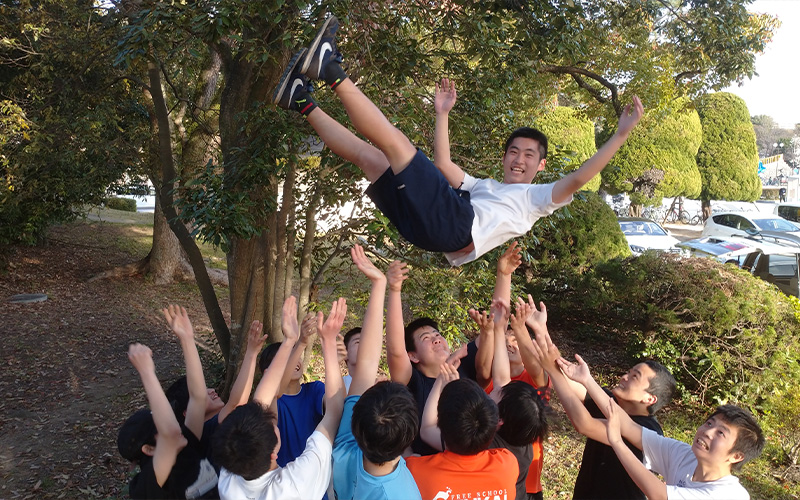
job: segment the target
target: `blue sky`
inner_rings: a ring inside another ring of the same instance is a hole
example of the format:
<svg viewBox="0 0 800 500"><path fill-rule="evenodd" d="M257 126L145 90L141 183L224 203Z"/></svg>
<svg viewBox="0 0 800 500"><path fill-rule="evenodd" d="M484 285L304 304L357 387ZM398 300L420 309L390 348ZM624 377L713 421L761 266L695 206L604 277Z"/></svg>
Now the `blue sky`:
<svg viewBox="0 0 800 500"><path fill-rule="evenodd" d="M756 71L759 75L750 80L746 80L741 87L734 86L724 89L743 98L747 104L751 115L769 115L783 128L794 128L795 123L800 123L800 0L757 0L747 8L753 12L769 13L778 17L782 24L763 54L758 55L756 61Z"/></svg>

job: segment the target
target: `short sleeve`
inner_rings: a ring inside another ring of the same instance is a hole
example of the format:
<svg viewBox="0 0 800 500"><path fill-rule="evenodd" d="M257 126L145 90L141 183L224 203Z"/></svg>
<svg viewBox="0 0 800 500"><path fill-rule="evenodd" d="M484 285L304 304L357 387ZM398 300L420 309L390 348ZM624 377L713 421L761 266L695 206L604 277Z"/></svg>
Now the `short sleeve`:
<svg viewBox="0 0 800 500"><path fill-rule="evenodd" d="M470 191L474 188L476 184L478 179L470 175L465 172L461 187L459 188L465 191Z"/></svg>

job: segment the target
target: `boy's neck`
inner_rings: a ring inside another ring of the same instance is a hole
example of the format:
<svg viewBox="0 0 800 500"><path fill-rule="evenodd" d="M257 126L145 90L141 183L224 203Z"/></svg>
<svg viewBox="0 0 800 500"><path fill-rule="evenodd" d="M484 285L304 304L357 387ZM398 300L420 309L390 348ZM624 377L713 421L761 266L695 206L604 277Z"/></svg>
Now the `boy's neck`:
<svg viewBox="0 0 800 500"><path fill-rule="evenodd" d="M289 383L284 392L284 395L293 396L299 394L301 387L301 383L299 379L292 379Z"/></svg>
<svg viewBox="0 0 800 500"><path fill-rule="evenodd" d="M619 406L630 416L649 416L649 413L647 409L647 406L642 403L634 401L629 401L618 398L615 398Z"/></svg>
<svg viewBox="0 0 800 500"><path fill-rule="evenodd" d="M421 363L415 363L414 365L419 372L425 376L431 378L435 378L439 376L440 370L440 365L432 366L425 366Z"/></svg>
<svg viewBox="0 0 800 500"><path fill-rule="evenodd" d="M399 456L393 460L380 464L375 464L369 461L364 457L362 457L363 466L365 471L374 477L383 477L395 471L401 457Z"/></svg>
<svg viewBox="0 0 800 500"><path fill-rule="evenodd" d="M511 363L510 366L510 375L512 379L516 377L520 376L525 369L524 365L522 363L516 364L518 363Z"/></svg>
<svg viewBox="0 0 800 500"><path fill-rule="evenodd" d="M725 464L703 464L699 460L692 477L692 481L699 482L711 482L731 475L731 469L729 465Z"/></svg>

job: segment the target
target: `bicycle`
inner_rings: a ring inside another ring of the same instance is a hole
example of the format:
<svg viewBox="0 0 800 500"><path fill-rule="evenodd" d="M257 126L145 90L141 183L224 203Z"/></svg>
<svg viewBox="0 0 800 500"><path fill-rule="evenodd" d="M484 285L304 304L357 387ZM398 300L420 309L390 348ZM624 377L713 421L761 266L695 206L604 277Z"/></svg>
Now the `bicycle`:
<svg viewBox="0 0 800 500"><path fill-rule="evenodd" d="M680 197L676 197L673 201L664 218L661 224L679 222L683 224L688 224L692 219L688 212L682 209L682 205Z"/></svg>

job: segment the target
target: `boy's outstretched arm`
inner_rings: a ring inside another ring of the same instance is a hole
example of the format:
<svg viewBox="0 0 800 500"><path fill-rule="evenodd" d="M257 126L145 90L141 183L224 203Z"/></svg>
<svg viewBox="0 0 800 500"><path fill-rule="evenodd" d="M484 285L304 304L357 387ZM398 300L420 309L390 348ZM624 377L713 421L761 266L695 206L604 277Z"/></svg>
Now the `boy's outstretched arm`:
<svg viewBox="0 0 800 500"><path fill-rule="evenodd" d="M459 379L459 374L456 366L451 363L445 362L440 365L440 372L432 388L425 405L420 425L420 436L422 440L435 449L439 451L444 451L440 429L438 426L438 403L443 389L449 382Z"/></svg>
<svg viewBox="0 0 800 500"><path fill-rule="evenodd" d="M607 400L608 396L592 377L588 366L582 358L576 354L575 356L577 363L570 363L562 358L558 359L557 363L566 376L585 387L589 396L595 401L598 407L608 419L607 406L602 403ZM620 431L623 437L638 449L642 450L642 427L631 419L623 410L619 416L620 426ZM607 436L605 440L601 439L597 441L607 442Z"/></svg>
<svg viewBox="0 0 800 500"><path fill-rule="evenodd" d="M633 96L633 103L625 107L619 120L617 131L592 157L585 161L581 167L567 175L555 183L552 192L552 202L561 203L567 200L570 196L581 188L604 169L613 156L624 143L631 131L639 121L644 113L642 104L638 96Z"/></svg>
<svg viewBox="0 0 800 500"><path fill-rule="evenodd" d="M298 340L299 334L299 328L284 330L284 339L269 366L264 372L253 396L253 401L258 403L266 407L270 407L273 403L280 388L281 381L289 359L291 351ZM282 311L283 317L283 321L290 321L293 316L295 325L297 321L297 315L296 298L292 295L285 300Z"/></svg>
<svg viewBox="0 0 800 500"><path fill-rule="evenodd" d="M183 435L177 419L156 375L151 351L147 346L136 343L129 346L128 357L131 362L138 372L144 386L158 437L153 454L153 468L159 486L163 486L169 476L174 465L178 454L187 444L187 440Z"/></svg>
<svg viewBox="0 0 800 500"><path fill-rule="evenodd" d="M220 411L218 415L218 422L222 423L227 416L237 407L246 404L249 398L252 388L253 379L258 356L268 335L262 335L263 326L260 321L255 320L251 324L248 334L246 350L236 379L231 389L228 400L225 405Z"/></svg>
<svg viewBox="0 0 800 500"><path fill-rule="evenodd" d="M526 322L529 320L537 324L537 328L541 329L543 324L544 331L546 331L547 312L543 302L541 305L541 310L536 309L531 296L529 294L529 301L525 302L518 296L514 315L510 315L510 322L525 369L535 384L535 387L540 388L547 386L547 376L538 360L535 356L533 350L533 341L526 327ZM538 330L534 329L534 333Z"/></svg>
<svg viewBox="0 0 800 500"><path fill-rule="evenodd" d="M484 390L489 384L492 379L492 370L494 355L495 338L494 327L494 319L491 313L486 311L481 312L474 309L469 309L468 313L470 317L479 326L479 344L477 353L475 359L476 377L476 381Z"/></svg>
<svg viewBox="0 0 800 500"><path fill-rule="evenodd" d="M347 311L345 298L340 298L332 304L331 310L327 318L323 321L323 312L317 312L317 327L321 340L323 357L325 369L325 412L323 417L316 429L326 436L329 441L333 443L341 420L344 403L344 385L340 369L337 353L336 338L342 327Z"/></svg>
<svg viewBox="0 0 800 500"><path fill-rule="evenodd" d="M206 406L206 402L208 395L202 365L195 342L192 324L185 309L176 305L170 305L161 311L168 324L179 340L184 356L186 367L186 376L189 395L189 399L185 416L184 424L195 436L198 440L202 438Z"/></svg>
<svg viewBox="0 0 800 500"><path fill-rule="evenodd" d="M285 337L288 329L299 331L299 335L298 340L291 353L282 377L277 395L278 399L286 392L297 364L302 362L302 357L308 345L313 344L313 337L316 332L316 316L310 312L305 315L301 325L298 325L296 314L290 315L284 315L282 318L282 330Z"/></svg>
<svg viewBox="0 0 800 500"><path fill-rule="evenodd" d="M441 82L436 84L436 88L434 104L436 118L435 122L434 145L434 164L447 180L451 187L458 188L463 184L465 172L451 160L449 137L449 113L456 101L457 95L454 82L446 78L442 78Z"/></svg>
<svg viewBox="0 0 800 500"><path fill-rule="evenodd" d="M408 269L406 264L399 261L393 261L387 270L388 292L386 326L386 340L387 360L391 381L406 385L410 381L412 366L406 350L402 309L402 297L401 293L403 281L408 277Z"/></svg>
<svg viewBox="0 0 800 500"><path fill-rule="evenodd" d="M362 326L356 363L348 395L360 395L372 386L375 382L380 361L382 345L383 311L387 278L369 259L361 246L357 245L351 251L351 258L357 267L371 282L371 290L367 307Z"/></svg>
<svg viewBox="0 0 800 500"><path fill-rule="evenodd" d="M598 405L608 418L607 425L607 434L609 443L628 474L649 500L667 500L668 496L666 484L648 470L623 441L620 431L621 420L628 414L611 398L607 398L604 404L598 401Z"/></svg>
<svg viewBox="0 0 800 500"><path fill-rule="evenodd" d="M502 397L501 394L502 388L511 381L511 374L505 332L509 316L509 310L506 304L499 300L493 300L491 308L494 332L494 352L492 366L492 375L493 389L490 395L495 402L499 403Z"/></svg>
<svg viewBox="0 0 800 500"><path fill-rule="evenodd" d="M584 405L582 400L572 389L572 384L565 376L560 369L559 362L562 358L558 349L553 343L546 328L537 327L536 337L532 345L534 355L542 367L549 375L561 403L568 417L577 431L589 438L608 445L605 422L592 416ZM544 303L540 305L544 310Z"/></svg>

